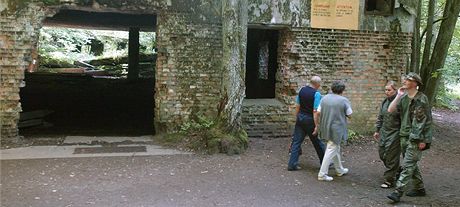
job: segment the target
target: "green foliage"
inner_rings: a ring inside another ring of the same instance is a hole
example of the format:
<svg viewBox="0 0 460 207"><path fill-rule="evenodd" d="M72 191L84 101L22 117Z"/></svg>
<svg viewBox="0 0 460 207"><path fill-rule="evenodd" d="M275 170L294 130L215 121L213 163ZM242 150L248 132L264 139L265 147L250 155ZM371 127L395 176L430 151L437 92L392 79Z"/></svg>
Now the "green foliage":
<svg viewBox="0 0 460 207"><path fill-rule="evenodd" d="M455 100L460 100L460 94L453 92L455 91L447 88L443 85L441 85L437 95L436 98L435 105L436 107L445 108L453 111L457 111L459 109L455 102Z"/></svg>
<svg viewBox="0 0 460 207"><path fill-rule="evenodd" d="M351 129L348 129L348 141L352 143L353 142L360 140L364 137L359 133Z"/></svg>
<svg viewBox="0 0 460 207"><path fill-rule="evenodd" d="M51 68L70 68L74 67L73 62L72 60L65 58L56 59L49 56L42 56L40 60L40 64L42 67Z"/></svg>
<svg viewBox="0 0 460 207"><path fill-rule="evenodd" d="M208 154L223 153L229 154L229 155L242 153L248 146L248 137L245 131L241 130L237 132L228 133L224 125L221 121L203 116L199 116L195 119L183 124L180 128L179 133L164 136L162 142L168 144L186 148L199 152L203 152Z"/></svg>
<svg viewBox="0 0 460 207"><path fill-rule="evenodd" d="M55 5L61 2L59 1L61 0L40 0L46 5Z"/></svg>
<svg viewBox="0 0 460 207"><path fill-rule="evenodd" d="M197 121L193 121L189 122L186 123L181 126L180 131L181 133L196 132L200 133L208 130L215 125L215 121L214 121L203 116L198 116Z"/></svg>
<svg viewBox="0 0 460 207"><path fill-rule="evenodd" d="M444 67L438 71L438 73L430 74L434 77L441 75L440 87L438 88L437 97L435 101L435 105L444 107L451 108L450 94L454 95L456 92L448 90L453 86L457 86L460 82L460 17L457 21L454 32L445 62ZM445 7L446 0L438 0L435 5L434 20L436 22L433 26L433 32L435 39L439 31L440 26L442 21L437 21L443 19L443 11ZM428 0L422 1L421 29L422 31L426 28L428 16ZM433 39L432 48L437 40ZM422 42L422 52L423 50L424 42Z"/></svg>
<svg viewBox="0 0 460 207"><path fill-rule="evenodd" d="M460 34L459 37L454 39L453 40L451 44L452 45L446 58L446 61L443 69L441 69L443 75L442 76L443 81L448 85L456 85L460 83Z"/></svg>
<svg viewBox="0 0 460 207"><path fill-rule="evenodd" d="M437 107L446 108L454 111L458 110L458 106L456 105L455 100L460 100L460 90L458 89L460 85L460 24L460 20L457 22L453 37L450 45L448 54L446 58L444 67L438 71L442 73L440 85L438 89L434 105ZM438 74L432 74L435 75L440 75Z"/></svg>
<svg viewBox="0 0 460 207"><path fill-rule="evenodd" d="M49 62L64 62L70 64L77 60L84 61L98 58L119 57L128 56L128 43L129 33L124 31L112 31L90 30L65 28L43 27L40 32L39 48L38 48L41 59L41 65L53 65ZM154 50L156 46L155 33L149 32L140 32L140 52L150 54L154 53ZM104 50L101 56L96 56L90 52L91 45L92 41L99 41L103 43Z"/></svg>

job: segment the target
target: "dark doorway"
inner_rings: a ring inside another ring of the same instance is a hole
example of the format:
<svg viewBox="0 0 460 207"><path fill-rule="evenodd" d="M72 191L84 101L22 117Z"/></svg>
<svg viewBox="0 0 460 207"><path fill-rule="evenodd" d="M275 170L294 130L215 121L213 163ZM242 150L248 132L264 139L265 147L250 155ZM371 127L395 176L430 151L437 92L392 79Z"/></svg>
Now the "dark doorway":
<svg viewBox="0 0 460 207"><path fill-rule="evenodd" d="M274 30L256 29L249 29L248 32L247 53L246 58L246 98L251 99L271 98L275 98L275 76L277 69L277 60L278 38L278 31Z"/></svg>
<svg viewBox="0 0 460 207"><path fill-rule="evenodd" d="M365 13L369 15L376 15L389 16L393 14L394 4L395 6L395 0L366 0L365 3Z"/></svg>
<svg viewBox="0 0 460 207"><path fill-rule="evenodd" d="M46 18L43 23L46 27L42 28L37 49L38 53L36 66L25 73L25 85L20 92L22 110L19 123L20 134L26 138L76 136L137 136L154 134L154 110L155 72L156 56L155 47L156 14L145 14L141 15L124 13L100 12L93 12L64 9L54 16ZM135 79L129 79L131 62L136 64ZM133 39L131 34L134 30L135 34ZM137 46L133 50L132 45Z"/></svg>

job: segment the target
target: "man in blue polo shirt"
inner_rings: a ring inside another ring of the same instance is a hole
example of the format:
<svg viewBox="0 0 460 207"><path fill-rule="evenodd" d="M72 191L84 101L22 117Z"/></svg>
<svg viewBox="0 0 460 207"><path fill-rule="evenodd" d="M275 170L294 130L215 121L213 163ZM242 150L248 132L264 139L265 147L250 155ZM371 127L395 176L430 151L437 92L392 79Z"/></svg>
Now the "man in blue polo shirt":
<svg viewBox="0 0 460 207"><path fill-rule="evenodd" d="M313 76L310 81L310 85L302 87L297 97L296 116L296 123L294 131L294 134L291 146L291 151L290 158L288 164L288 171L293 171L301 169L298 164L299 156L301 150L301 146L304 140L306 135L308 135L315 148L321 164L323 159L325 149L324 145L321 140L318 139L317 132L317 127L315 122L314 115L317 109L320 104L321 99L321 95L317 90L321 84L321 78L318 76Z"/></svg>

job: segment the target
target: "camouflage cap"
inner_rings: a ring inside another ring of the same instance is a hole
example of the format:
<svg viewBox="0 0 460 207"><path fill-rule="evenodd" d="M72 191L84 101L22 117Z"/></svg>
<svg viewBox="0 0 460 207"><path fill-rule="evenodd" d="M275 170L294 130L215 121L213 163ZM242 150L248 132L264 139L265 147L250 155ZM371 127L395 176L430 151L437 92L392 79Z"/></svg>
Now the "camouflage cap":
<svg viewBox="0 0 460 207"><path fill-rule="evenodd" d="M420 87L421 84L422 85L423 85L421 77L417 74L413 72L408 73L405 77L407 80L416 81Z"/></svg>

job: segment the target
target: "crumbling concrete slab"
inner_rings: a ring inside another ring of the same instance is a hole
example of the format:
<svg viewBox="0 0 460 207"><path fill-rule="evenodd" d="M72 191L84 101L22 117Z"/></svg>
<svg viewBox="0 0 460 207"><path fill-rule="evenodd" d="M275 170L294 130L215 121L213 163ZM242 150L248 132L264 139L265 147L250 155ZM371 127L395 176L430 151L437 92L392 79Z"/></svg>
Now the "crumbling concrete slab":
<svg viewBox="0 0 460 207"><path fill-rule="evenodd" d="M134 143L151 143L153 140L153 136L147 135L146 136L126 137L103 136L69 136L65 137L65 139L63 143L64 145L81 144L89 144L87 145L94 143L127 143L125 142Z"/></svg>
<svg viewBox="0 0 460 207"><path fill-rule="evenodd" d="M166 149L156 145L122 145L125 146L146 146L146 152L120 153L104 153L82 154L74 154L76 148L82 147L77 145L71 146L34 146L8 149L0 150L0 160L10 160L33 159L43 159L66 158L71 158L94 157L121 157L144 156L173 155L183 155L190 154L192 153L184 152L172 149ZM103 147L100 145L94 145L92 146L84 146L87 147L96 147L94 148Z"/></svg>

